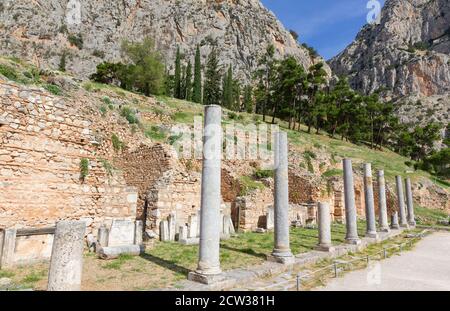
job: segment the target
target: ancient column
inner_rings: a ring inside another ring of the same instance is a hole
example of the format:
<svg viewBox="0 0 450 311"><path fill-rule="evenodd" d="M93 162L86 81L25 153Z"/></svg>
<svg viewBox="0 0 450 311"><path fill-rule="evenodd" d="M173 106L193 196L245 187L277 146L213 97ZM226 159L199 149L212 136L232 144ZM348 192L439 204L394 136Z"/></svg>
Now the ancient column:
<svg viewBox="0 0 450 311"><path fill-rule="evenodd" d="M99 227L98 232L97 239L101 247L106 247L108 246L109 234L109 229L104 225L103 225Z"/></svg>
<svg viewBox="0 0 450 311"><path fill-rule="evenodd" d="M378 182L379 204L379 225L380 229L378 229L382 232L389 232L388 216L387 211L386 191L385 186L384 170L379 170L377 175L378 179L377 178Z"/></svg>
<svg viewBox="0 0 450 311"><path fill-rule="evenodd" d="M17 229L13 228L6 228L8 229L4 229L3 233L0 237L3 241L0 241L0 268L7 268L13 266L14 260L14 256L16 240Z"/></svg>
<svg viewBox="0 0 450 311"><path fill-rule="evenodd" d="M271 255L267 259L283 263L287 263L292 262L294 257L290 250L289 229L290 231L289 216L289 200L288 177L288 144L287 133L281 131L275 133L274 160L275 158L274 190L274 249Z"/></svg>
<svg viewBox="0 0 450 311"><path fill-rule="evenodd" d="M86 229L86 223L83 221L59 221L56 225L52 249L50 264L47 290L52 291L75 291L80 290L83 260L83 242Z"/></svg>
<svg viewBox="0 0 450 311"><path fill-rule="evenodd" d="M376 231L375 209L374 204L373 186L372 177L372 171L370 163L364 163L364 186L365 200L366 222L366 237L373 238L378 238L378 235Z"/></svg>
<svg viewBox="0 0 450 311"><path fill-rule="evenodd" d="M331 223L330 208L328 203L318 202L318 222L319 238L319 242L316 248L317 250L331 252L335 250L332 246L331 235Z"/></svg>
<svg viewBox="0 0 450 311"><path fill-rule="evenodd" d="M415 218L414 213L414 206L411 182L410 178L406 178L405 181L406 196L407 210L407 220L409 225L412 226L416 226Z"/></svg>
<svg viewBox="0 0 450 311"><path fill-rule="evenodd" d="M401 176L396 176L396 185L398 201L399 209L398 213L399 219L399 223L400 227L408 227L407 219L406 216L405 205L403 189L402 180Z"/></svg>
<svg viewBox="0 0 450 311"><path fill-rule="evenodd" d="M398 213L396 210L391 216L391 229L399 229L400 227L399 223L398 222Z"/></svg>
<svg viewBox="0 0 450 311"><path fill-rule="evenodd" d="M355 203L355 197L354 188L353 175L352 164L351 159L343 159L344 181L344 198L345 204L346 226L347 231L346 234L346 242L350 244L360 244L360 240L358 236L357 227L357 219Z"/></svg>
<svg viewBox="0 0 450 311"><path fill-rule="evenodd" d="M221 121L222 111L220 106L216 105L205 106L203 142L203 155L201 193L200 239L198 267L196 271L189 273L189 279L207 284L217 281L221 271L219 258L220 236L221 227L219 227L220 221L221 189L221 167L222 145L222 134Z"/></svg>

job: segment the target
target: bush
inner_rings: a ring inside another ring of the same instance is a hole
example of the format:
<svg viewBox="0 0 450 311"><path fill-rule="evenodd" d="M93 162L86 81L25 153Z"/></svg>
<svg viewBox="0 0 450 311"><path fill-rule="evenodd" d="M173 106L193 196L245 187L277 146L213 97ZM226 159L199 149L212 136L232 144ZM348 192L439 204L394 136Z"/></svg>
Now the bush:
<svg viewBox="0 0 450 311"><path fill-rule="evenodd" d="M273 177L274 173L274 171L272 170L257 170L254 175L256 178L261 179L272 177Z"/></svg>
<svg viewBox="0 0 450 311"><path fill-rule="evenodd" d="M89 160L85 158L82 158L80 162L80 179L83 183L84 182L89 173Z"/></svg>
<svg viewBox="0 0 450 311"><path fill-rule="evenodd" d="M0 63L0 74L1 74L8 79L13 81L17 81L18 77L18 76L14 68L11 67L6 65L1 65Z"/></svg>
<svg viewBox="0 0 450 311"><path fill-rule="evenodd" d="M44 85L44 88L48 91L54 95L56 95L58 96L62 94L62 93L61 89L57 86L52 84L48 84Z"/></svg>
<svg viewBox="0 0 450 311"><path fill-rule="evenodd" d="M111 137L111 141L114 149L116 152L120 151L124 148L124 144L114 132Z"/></svg>
<svg viewBox="0 0 450 311"><path fill-rule="evenodd" d="M166 137L166 135L159 127L155 126L151 126L151 128L145 131L145 136L152 139L157 141L161 141L165 139Z"/></svg>
<svg viewBox="0 0 450 311"><path fill-rule="evenodd" d="M240 196L244 196L248 194L252 191L259 189L262 189L266 186L260 182L254 180L249 176L242 176L239 180L241 190L240 191Z"/></svg>
<svg viewBox="0 0 450 311"><path fill-rule="evenodd" d="M83 39L81 34L73 35L72 33L70 36L69 34L68 40L71 44L75 46L79 49L81 50L83 47Z"/></svg>
<svg viewBox="0 0 450 311"><path fill-rule="evenodd" d="M326 177L324 178L335 176L341 176L343 174L343 170L339 169L331 169L329 170L328 170L322 174L322 177Z"/></svg>
<svg viewBox="0 0 450 311"><path fill-rule="evenodd" d="M121 111L121 116L125 117L130 124L138 124L139 122L139 121L134 111L128 107L123 107Z"/></svg>

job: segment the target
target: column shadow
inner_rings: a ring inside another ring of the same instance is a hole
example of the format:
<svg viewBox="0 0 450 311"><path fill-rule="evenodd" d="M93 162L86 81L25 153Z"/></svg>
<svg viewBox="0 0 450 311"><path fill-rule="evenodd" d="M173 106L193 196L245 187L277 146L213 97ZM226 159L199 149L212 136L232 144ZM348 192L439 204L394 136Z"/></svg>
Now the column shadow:
<svg viewBox="0 0 450 311"><path fill-rule="evenodd" d="M188 269L184 267L177 265L175 262L168 260L163 259L146 253L140 255L140 257L151 262L156 264L162 267L184 275L187 276L188 274L191 270Z"/></svg>
<svg viewBox="0 0 450 311"><path fill-rule="evenodd" d="M240 249L238 248L234 248L229 246L223 245L219 246L223 249L226 249L232 251L239 252L253 256L260 258L264 258L264 260L267 256L266 254L262 253L255 252L253 249L247 248Z"/></svg>

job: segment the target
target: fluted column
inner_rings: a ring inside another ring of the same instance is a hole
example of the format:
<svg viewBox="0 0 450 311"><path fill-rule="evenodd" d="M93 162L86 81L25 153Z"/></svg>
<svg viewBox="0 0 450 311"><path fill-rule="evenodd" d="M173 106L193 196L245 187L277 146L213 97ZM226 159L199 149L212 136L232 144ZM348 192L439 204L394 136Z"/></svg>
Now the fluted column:
<svg viewBox="0 0 450 311"><path fill-rule="evenodd" d="M378 238L378 235L376 231L376 226L375 213L374 202L373 187L371 163L364 163L364 186L365 200L366 222L366 237L374 238Z"/></svg>
<svg viewBox="0 0 450 311"><path fill-rule="evenodd" d="M410 178L406 178L405 181L406 198L407 208L407 220L409 225L412 226L416 226L415 218L414 213L414 207L413 196Z"/></svg>
<svg viewBox="0 0 450 311"><path fill-rule="evenodd" d="M378 183L379 211L379 231L384 232L388 232L390 231L388 221L387 207L386 192L384 173L384 171L383 170L379 170L377 175L378 179L377 178Z"/></svg>
<svg viewBox="0 0 450 311"><path fill-rule="evenodd" d="M398 206L399 210L398 211L399 223L400 227L408 227L407 219L406 215L405 204L403 189L402 180L401 176L396 176L396 188L397 192Z"/></svg>

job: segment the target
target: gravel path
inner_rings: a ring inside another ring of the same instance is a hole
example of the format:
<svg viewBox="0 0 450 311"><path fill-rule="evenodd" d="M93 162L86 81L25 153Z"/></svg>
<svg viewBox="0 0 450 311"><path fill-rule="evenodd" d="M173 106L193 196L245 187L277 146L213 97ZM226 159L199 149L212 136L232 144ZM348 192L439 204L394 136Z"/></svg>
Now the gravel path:
<svg viewBox="0 0 450 311"><path fill-rule="evenodd" d="M426 237L416 245L416 247L412 250L379 262L376 262L367 269L348 273L341 278L330 280L328 284L324 287L315 289L321 291L393 291L397 290L408 291L450 291L450 233L446 232L437 232Z"/></svg>

